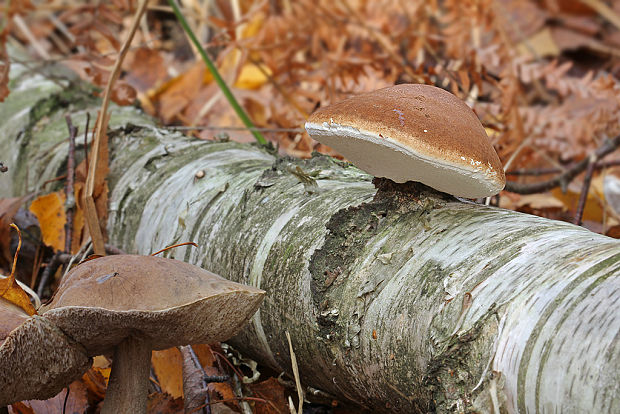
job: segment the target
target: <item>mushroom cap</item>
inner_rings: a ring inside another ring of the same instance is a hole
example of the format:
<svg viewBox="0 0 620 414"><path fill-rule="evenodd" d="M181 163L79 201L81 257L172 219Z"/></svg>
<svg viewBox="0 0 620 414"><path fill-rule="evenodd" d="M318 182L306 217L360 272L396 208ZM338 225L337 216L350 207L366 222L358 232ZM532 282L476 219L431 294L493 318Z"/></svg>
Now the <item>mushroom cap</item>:
<svg viewBox="0 0 620 414"><path fill-rule="evenodd" d="M320 142L333 148L361 169L375 176L388 178L396 182L419 181L436 189L453 195L471 198L490 196L499 192L505 186L505 175L499 158L477 116L463 101L445 90L432 86L420 84L402 84L355 96L340 102L321 108L311 115L305 126L310 136Z"/></svg>
<svg viewBox="0 0 620 414"><path fill-rule="evenodd" d="M53 397L72 382L80 377L87 371L91 364L91 359L87 357L84 347L72 340L59 329L43 317L36 315L31 317L10 332L0 347L0 407L16 402L31 399L47 399Z"/></svg>
<svg viewBox="0 0 620 414"><path fill-rule="evenodd" d="M265 292L257 288L233 282L193 265L180 261L158 257L130 255L114 255L88 261L71 270L62 281L52 301L46 308L44 315L87 349L89 355L100 354L111 350L127 337L134 336L149 342L153 349L165 349L173 346L224 341L238 332L259 307Z"/></svg>

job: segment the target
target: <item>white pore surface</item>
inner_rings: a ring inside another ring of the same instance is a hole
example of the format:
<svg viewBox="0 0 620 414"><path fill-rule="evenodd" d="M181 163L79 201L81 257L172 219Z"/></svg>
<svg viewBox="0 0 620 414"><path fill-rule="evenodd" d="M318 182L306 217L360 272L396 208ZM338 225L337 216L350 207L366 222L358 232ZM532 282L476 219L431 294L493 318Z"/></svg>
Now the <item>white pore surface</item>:
<svg viewBox="0 0 620 414"><path fill-rule="evenodd" d="M380 137L374 133L334 123L306 123L305 128L312 137L320 142L333 148L340 153L359 168L377 177L384 177L399 183L410 181L416 181L421 182L435 189L457 196L469 198L487 197L498 193L502 189L497 185L496 172L490 167L477 160L462 158L465 165L456 165L447 161L416 152L387 137Z"/></svg>

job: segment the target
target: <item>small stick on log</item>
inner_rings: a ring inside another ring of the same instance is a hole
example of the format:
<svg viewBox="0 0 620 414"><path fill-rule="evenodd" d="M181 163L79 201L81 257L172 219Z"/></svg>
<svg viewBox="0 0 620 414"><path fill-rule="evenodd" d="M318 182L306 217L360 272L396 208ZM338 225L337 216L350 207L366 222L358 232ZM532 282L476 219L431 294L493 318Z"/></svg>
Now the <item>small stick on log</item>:
<svg viewBox="0 0 620 414"><path fill-rule="evenodd" d="M75 207L74 186L75 164L75 140L78 133L78 128L73 125L70 115L66 115L65 119L69 130L69 147L67 163L67 179L65 185L65 193L66 197L65 208L66 219L65 228L65 252L71 253L73 218L73 211Z"/></svg>
<svg viewBox="0 0 620 414"><path fill-rule="evenodd" d="M504 190L520 194L532 194L547 191L561 185L566 185L580 173L587 169L590 163L590 159L593 155L596 159L600 159L617 149L620 145L620 135L610 140L606 140L603 144L592 153L591 156L581 161L563 173L558 175L550 180L537 183L528 184L524 184L508 181Z"/></svg>
<svg viewBox="0 0 620 414"><path fill-rule="evenodd" d="M590 186L595 164L597 160L595 156L593 155L589 158L589 162L584 179L583 186L580 196L577 209L573 223L577 225L581 225L586 202Z"/></svg>

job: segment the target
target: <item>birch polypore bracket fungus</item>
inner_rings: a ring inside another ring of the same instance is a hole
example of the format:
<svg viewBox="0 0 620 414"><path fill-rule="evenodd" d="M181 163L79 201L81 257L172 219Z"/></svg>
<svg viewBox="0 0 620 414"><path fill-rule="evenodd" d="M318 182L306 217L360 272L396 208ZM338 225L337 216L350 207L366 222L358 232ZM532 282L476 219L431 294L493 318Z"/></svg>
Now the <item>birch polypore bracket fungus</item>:
<svg viewBox="0 0 620 414"><path fill-rule="evenodd" d="M181 345L224 341L238 332L259 307L265 292L259 289L230 281L193 265L175 260L148 256L119 255L99 258L80 264L65 276L43 316L52 321L72 338L84 346L90 356L114 352L112 370L102 413L145 413L146 406L151 350L159 350Z"/></svg>
<svg viewBox="0 0 620 414"><path fill-rule="evenodd" d="M500 160L478 118L466 104L454 95L437 87L419 84L403 84L358 95L320 109L311 115L305 127L311 137L320 142L333 148L358 167L377 177L384 177L398 183L417 181L444 192L460 197L473 198L490 196L498 193L505 186L505 176Z"/></svg>
<svg viewBox="0 0 620 414"><path fill-rule="evenodd" d="M0 407L23 400L51 398L87 371L91 364L91 359L87 357L85 349L66 335L49 321L38 315L30 316L19 308L0 298Z"/></svg>

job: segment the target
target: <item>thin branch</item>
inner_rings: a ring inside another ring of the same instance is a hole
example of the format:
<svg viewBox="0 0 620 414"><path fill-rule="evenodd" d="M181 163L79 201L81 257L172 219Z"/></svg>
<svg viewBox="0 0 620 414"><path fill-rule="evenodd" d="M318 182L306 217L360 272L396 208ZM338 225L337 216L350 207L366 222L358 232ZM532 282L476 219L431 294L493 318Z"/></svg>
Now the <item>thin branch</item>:
<svg viewBox="0 0 620 414"><path fill-rule="evenodd" d="M75 140L78 133L78 128L73 125L69 114L65 117L69 132L69 146L67 162L67 179L65 185L65 194L66 198L65 207L66 220L65 227L65 252L71 253L73 218L73 210L75 206L74 189L75 152Z"/></svg>
<svg viewBox="0 0 620 414"><path fill-rule="evenodd" d="M166 126L167 129L174 130L183 131L190 130L215 130L244 131L249 131L272 132L276 133L279 132L303 133L306 130L302 128L279 128L257 127L246 127L224 126Z"/></svg>
<svg viewBox="0 0 620 414"><path fill-rule="evenodd" d="M69 253L61 252L56 252L49 263L44 269L39 282L36 293L40 297L44 296L45 289L49 282L51 275L54 274L60 265L68 263L72 257Z"/></svg>
<svg viewBox="0 0 620 414"><path fill-rule="evenodd" d="M522 194L531 194L543 192L562 185L566 185L587 168L590 163L590 156L564 172L549 180L541 182L528 184L524 184L508 181L505 188L506 191ZM592 154L596 159L600 159L617 149L620 145L620 135L610 140L607 140L598 148Z"/></svg>
<svg viewBox="0 0 620 414"><path fill-rule="evenodd" d="M510 171L508 171L504 174L515 176L538 176L554 174L562 173L571 168L571 166L564 168L555 168L557 167L534 169L521 169ZM620 159L613 159L615 160L603 161L599 161L594 164L594 169L598 170L620 165Z"/></svg>
<svg viewBox="0 0 620 414"><path fill-rule="evenodd" d="M597 160L595 155L592 155L589 159L589 163L586 172L583 183L583 187L580 196L577 209L573 223L577 225L582 225L582 219L589 190L593 173L594 171L594 166Z"/></svg>

